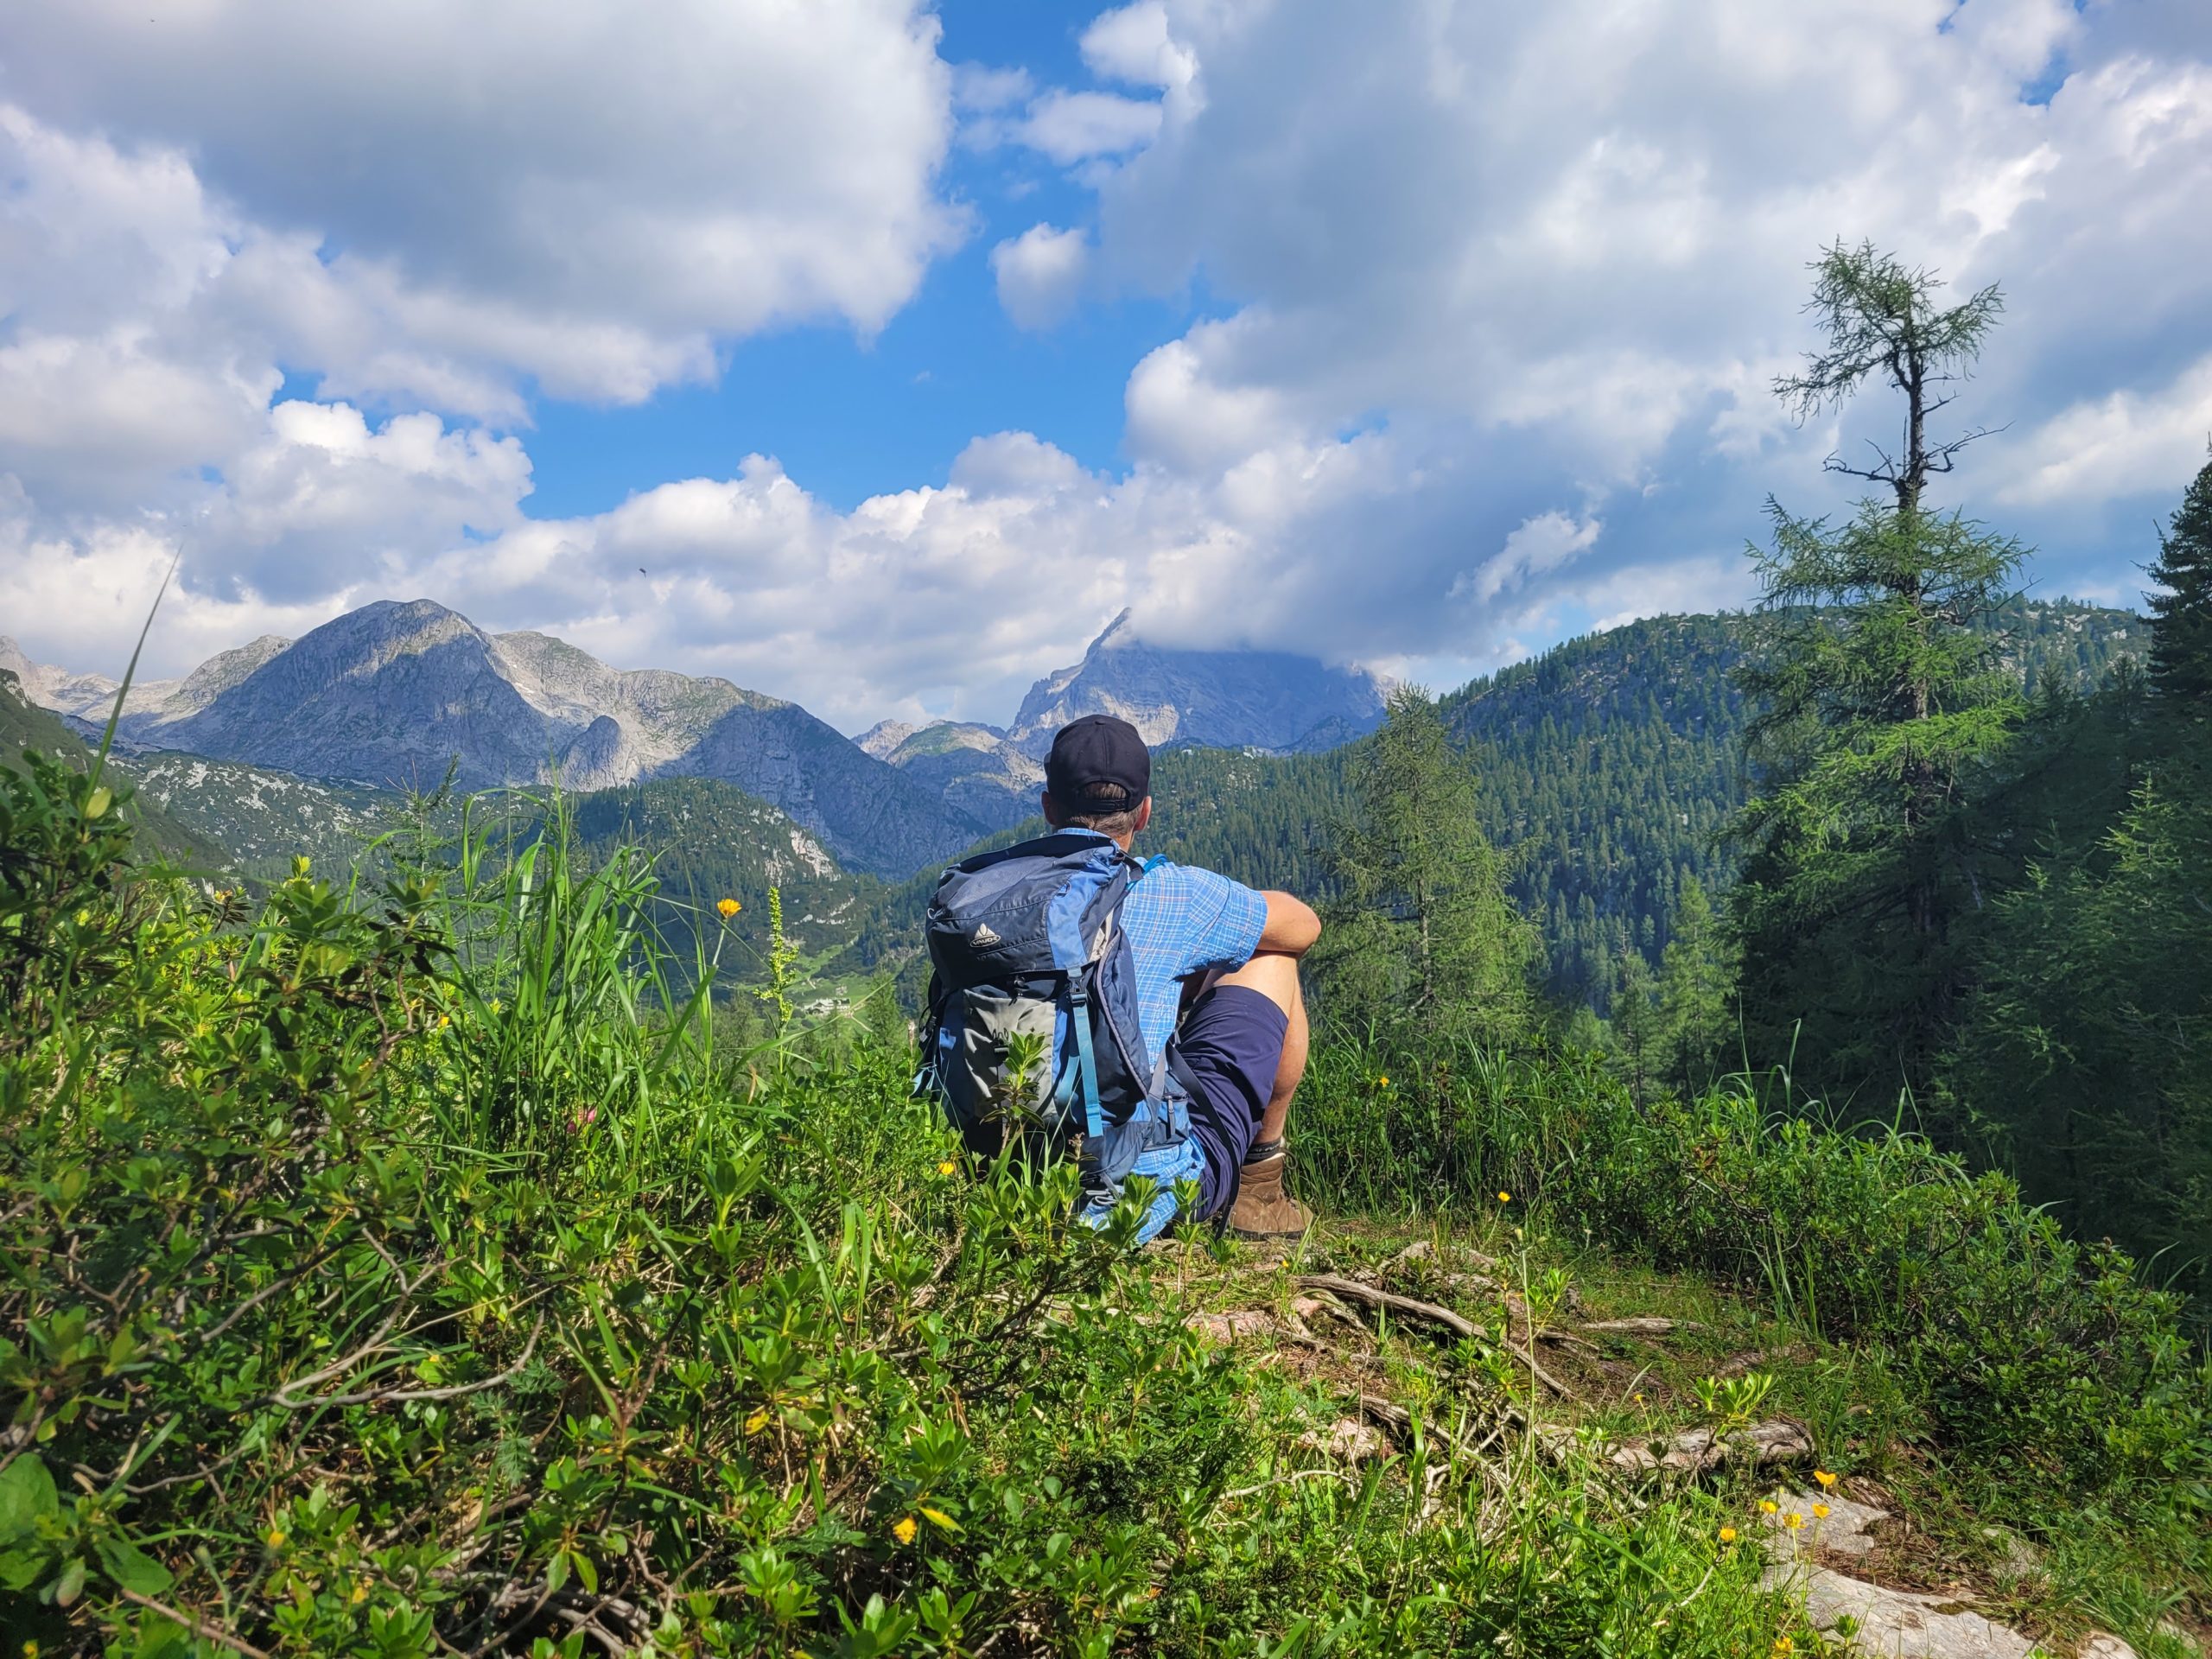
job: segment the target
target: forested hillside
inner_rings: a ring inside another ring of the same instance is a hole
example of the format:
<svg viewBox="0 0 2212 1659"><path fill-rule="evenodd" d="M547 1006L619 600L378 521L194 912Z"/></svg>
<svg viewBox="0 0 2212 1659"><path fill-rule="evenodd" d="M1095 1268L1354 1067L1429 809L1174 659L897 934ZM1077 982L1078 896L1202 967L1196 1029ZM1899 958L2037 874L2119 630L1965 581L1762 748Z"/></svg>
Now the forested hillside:
<svg viewBox="0 0 2212 1659"><path fill-rule="evenodd" d="M786 934L810 956L840 948L849 941L880 888L873 878L845 873L819 842L784 813L727 784L704 779L672 779L576 797L572 804L574 838L588 861L601 865L620 849L635 848L649 857L659 887L650 911L664 943L678 963L691 962L699 950L711 957L723 939L723 976L751 980L761 971L768 945L770 888L779 888ZM726 918L717 909L727 899L741 907Z"/></svg>
<svg viewBox="0 0 2212 1659"><path fill-rule="evenodd" d="M1446 722L1476 752L1485 830L1512 858L1514 893L1541 928L1555 992L1605 1010L1620 964L1632 950L1658 968L1684 880L1694 878L1710 890L1726 885L1734 864L1723 831L1745 797L1744 699L1733 676L1755 642L1758 618L1726 615L1655 618L1573 640L1443 698ZM2144 622L2131 613L2060 601L2007 605L1995 619L2005 667L2029 693L2056 685L2084 690L2101 683L2115 662L2146 650Z"/></svg>

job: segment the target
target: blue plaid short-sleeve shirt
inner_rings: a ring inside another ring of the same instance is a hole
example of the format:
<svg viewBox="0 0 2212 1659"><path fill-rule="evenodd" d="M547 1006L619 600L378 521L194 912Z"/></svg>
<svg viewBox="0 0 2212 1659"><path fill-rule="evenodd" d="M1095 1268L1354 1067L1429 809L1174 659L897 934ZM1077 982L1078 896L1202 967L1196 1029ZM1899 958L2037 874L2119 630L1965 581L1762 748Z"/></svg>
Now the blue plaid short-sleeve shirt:
<svg viewBox="0 0 2212 1659"><path fill-rule="evenodd" d="M1249 961L1260 941L1266 922L1266 902L1259 893L1233 880L1205 869L1161 862L1150 868L1131 888L1121 911L1121 923L1130 945L1136 977L1140 1025L1150 1058L1159 1056L1175 1032L1184 977L1211 969L1236 969Z"/></svg>

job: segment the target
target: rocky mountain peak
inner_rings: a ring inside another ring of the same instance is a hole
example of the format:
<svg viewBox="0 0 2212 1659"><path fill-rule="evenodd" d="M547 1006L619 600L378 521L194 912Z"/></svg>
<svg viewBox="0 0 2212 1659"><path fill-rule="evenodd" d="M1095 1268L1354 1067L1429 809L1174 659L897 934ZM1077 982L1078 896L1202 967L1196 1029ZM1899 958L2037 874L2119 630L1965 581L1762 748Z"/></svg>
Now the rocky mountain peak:
<svg viewBox="0 0 2212 1659"><path fill-rule="evenodd" d="M864 752L880 760L889 760L895 751L920 728L913 723L887 719L870 728L854 741ZM0 658L0 665L4 665L4 658Z"/></svg>
<svg viewBox="0 0 2212 1659"><path fill-rule="evenodd" d="M1015 747L1041 758L1059 727L1085 714L1109 713L1130 721L1148 744L1261 748L1276 753L1331 747L1372 729L1382 717L1384 687L1363 669L1333 667L1311 658L1280 652L1166 648L1144 641L1129 610L1124 610L1092 641L1081 662L1039 679L1025 698L1007 735Z"/></svg>

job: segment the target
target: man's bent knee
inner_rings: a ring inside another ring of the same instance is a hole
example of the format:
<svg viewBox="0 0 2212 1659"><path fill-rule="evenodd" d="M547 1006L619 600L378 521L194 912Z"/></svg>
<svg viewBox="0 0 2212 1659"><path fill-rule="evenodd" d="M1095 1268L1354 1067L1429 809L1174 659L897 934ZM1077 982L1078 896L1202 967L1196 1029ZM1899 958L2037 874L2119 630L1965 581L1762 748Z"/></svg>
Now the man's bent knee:
<svg viewBox="0 0 2212 1659"><path fill-rule="evenodd" d="M1266 996L1287 1015L1300 1001L1298 958L1287 955L1265 953L1253 957L1244 966L1222 975L1212 982L1216 986L1236 986L1253 990Z"/></svg>

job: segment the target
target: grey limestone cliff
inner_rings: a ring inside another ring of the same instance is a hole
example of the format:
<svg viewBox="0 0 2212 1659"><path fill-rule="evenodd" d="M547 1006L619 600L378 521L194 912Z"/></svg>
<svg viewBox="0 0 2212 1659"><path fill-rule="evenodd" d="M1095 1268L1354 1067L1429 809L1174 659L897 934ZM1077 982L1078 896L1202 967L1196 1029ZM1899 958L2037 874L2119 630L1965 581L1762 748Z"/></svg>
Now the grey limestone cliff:
<svg viewBox="0 0 2212 1659"><path fill-rule="evenodd" d="M1084 715L1105 712L1129 720L1151 746L1249 747L1282 753L1330 747L1372 730L1382 720L1385 688L1364 669L1331 667L1313 658L1268 651L1170 649L1151 645L1138 635L1126 610L1089 647L1082 661L1038 680L1025 698L1007 736L1025 753L1041 758L1059 726Z"/></svg>

